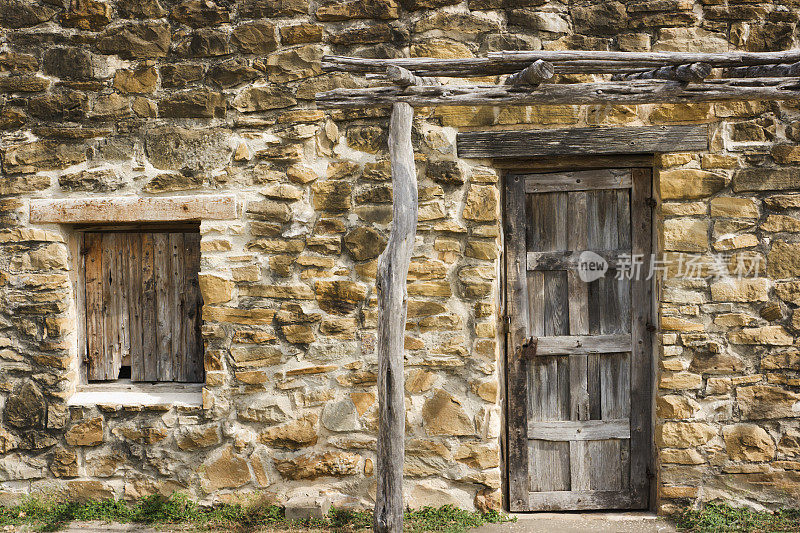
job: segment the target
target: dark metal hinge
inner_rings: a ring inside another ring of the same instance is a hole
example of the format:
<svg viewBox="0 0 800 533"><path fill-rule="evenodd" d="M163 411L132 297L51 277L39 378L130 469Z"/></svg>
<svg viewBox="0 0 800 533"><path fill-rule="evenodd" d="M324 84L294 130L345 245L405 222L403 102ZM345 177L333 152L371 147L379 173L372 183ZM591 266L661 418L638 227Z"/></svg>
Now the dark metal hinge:
<svg viewBox="0 0 800 533"><path fill-rule="evenodd" d="M656 202L655 198L649 197L651 198L647 198L646 203L647 201L647 206L651 208L655 208L657 205L657 200Z"/></svg>
<svg viewBox="0 0 800 533"><path fill-rule="evenodd" d="M648 322L646 326L647 331L651 333L652 333L658 330L657 329L656 326L651 323Z"/></svg>

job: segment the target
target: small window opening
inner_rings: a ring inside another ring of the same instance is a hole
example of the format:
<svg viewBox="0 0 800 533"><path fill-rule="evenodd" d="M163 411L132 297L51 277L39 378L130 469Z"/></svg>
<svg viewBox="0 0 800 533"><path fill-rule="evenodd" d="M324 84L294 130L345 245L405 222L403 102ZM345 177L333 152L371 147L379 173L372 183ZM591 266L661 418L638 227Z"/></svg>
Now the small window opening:
<svg viewBox="0 0 800 533"><path fill-rule="evenodd" d="M85 343L85 374L89 382L128 380L135 382L200 382L204 381L203 346L200 332L202 300L198 280L200 265L200 239L199 226L195 224L179 227L140 226L134 227L81 227L81 262L84 296L83 322Z"/></svg>

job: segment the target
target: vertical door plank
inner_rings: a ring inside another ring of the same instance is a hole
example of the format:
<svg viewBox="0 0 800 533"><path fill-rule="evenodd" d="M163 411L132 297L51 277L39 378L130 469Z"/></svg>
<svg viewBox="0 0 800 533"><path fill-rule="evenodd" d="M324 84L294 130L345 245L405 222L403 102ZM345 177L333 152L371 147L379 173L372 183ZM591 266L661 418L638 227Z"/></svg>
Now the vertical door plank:
<svg viewBox="0 0 800 533"><path fill-rule="evenodd" d="M102 234L96 233L87 233L84 235L85 265L84 281L85 285L87 354L88 363L87 376L88 380L106 380L106 357L103 308L103 288L102 251Z"/></svg>
<svg viewBox="0 0 800 533"><path fill-rule="evenodd" d="M569 317L569 335L587 335L589 330L588 284L582 281L575 270L567 271ZM570 370L571 415L570 420L589 420L588 361L586 354L569 358ZM588 245L587 196L585 191L568 193L568 212L567 216L570 226L568 234L568 248L572 250L586 250ZM582 460L585 454L577 456L572 454L571 447L571 461ZM575 470L584 470L580 466Z"/></svg>
<svg viewBox="0 0 800 533"><path fill-rule="evenodd" d="M199 288L198 275L200 268L200 233L184 233L184 313L182 323L182 333L184 340L184 349L181 373L179 375L179 380L189 382L201 382L204 374L202 342L200 334L200 322L202 298Z"/></svg>
<svg viewBox="0 0 800 533"><path fill-rule="evenodd" d="M117 293L116 264L118 240L117 234L108 233L103 236L102 264L103 268L103 307L104 329L104 341L106 352L104 379L116 379L118 375L118 369L117 364L120 360L119 327L119 318L117 306Z"/></svg>
<svg viewBox="0 0 800 533"><path fill-rule="evenodd" d="M116 292L119 317L118 321L119 325L120 366L131 365L130 348L130 317L129 312L130 308L128 300L130 291L129 268L129 233L121 233L117 235L117 247L115 264L117 283Z"/></svg>
<svg viewBox="0 0 800 533"><path fill-rule="evenodd" d="M529 511L529 500L528 495L531 485L529 466L529 450L527 434L528 407L528 379L525 362L519 354L522 345L530 334L528 330L528 317L526 227L524 181L518 176L509 176L506 182L505 198L506 242L505 258L506 262L507 298L510 325L508 335L508 345L506 350L508 423L508 472L509 506L512 511Z"/></svg>
<svg viewBox="0 0 800 533"><path fill-rule="evenodd" d="M170 265L170 295L172 311L172 322L170 326L172 339L171 356L172 368L172 379L177 381L181 380L182 364L184 360L185 340L182 329L182 324L185 317L185 301L183 297L184 287L184 242L183 233L169 233Z"/></svg>
<svg viewBox="0 0 800 533"><path fill-rule="evenodd" d="M173 381L172 340L172 325L174 321L173 303L172 298L171 253L168 233L154 233L154 267L156 306L157 368L157 381Z"/></svg>
<svg viewBox="0 0 800 533"><path fill-rule="evenodd" d="M141 247L142 237L140 233L128 233L127 238L127 247L126 251L128 271L128 279L125 287L127 292L129 335L129 363L131 367L131 377L132 381L140 380L142 361L142 344L143 340L142 327L142 270Z"/></svg>
<svg viewBox="0 0 800 533"><path fill-rule="evenodd" d="M650 281L640 279L632 284L632 301L636 303L635 310L632 314L631 328L633 347L631 358L631 375L630 379L631 401L631 424L630 485L638 507L647 507L649 496L649 481L647 475L651 442L651 375L652 339L648 329L650 319L652 292L652 285ZM652 251L651 231L652 225L652 210L649 204L652 192L652 177L650 169L633 169L633 186L631 198L632 240L632 251L636 254L642 254L647 258Z"/></svg>
<svg viewBox="0 0 800 533"><path fill-rule="evenodd" d="M589 441L583 441L578 440L569 442L570 460L570 490L575 491L583 491L590 490L591 457L588 448Z"/></svg>
<svg viewBox="0 0 800 533"><path fill-rule="evenodd" d="M157 308L155 262L155 241L153 233L142 233L141 238L141 284L142 304L141 308L142 322L142 355L138 364L132 369L135 381L158 381L158 361L157 356L159 347L157 321Z"/></svg>
<svg viewBox="0 0 800 533"><path fill-rule="evenodd" d="M530 451L531 479L530 490L535 492L540 491L561 491L570 490L570 477L569 464L563 460L569 457L569 441L549 441L532 439L530 443Z"/></svg>

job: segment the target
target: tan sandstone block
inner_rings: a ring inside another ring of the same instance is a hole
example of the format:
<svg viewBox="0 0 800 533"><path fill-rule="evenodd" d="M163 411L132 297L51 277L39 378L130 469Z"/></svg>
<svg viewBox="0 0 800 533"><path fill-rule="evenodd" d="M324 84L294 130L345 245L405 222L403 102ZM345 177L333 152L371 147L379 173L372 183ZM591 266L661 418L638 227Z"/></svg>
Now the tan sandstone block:
<svg viewBox="0 0 800 533"><path fill-rule="evenodd" d="M702 445L706 443L717 435L717 428L711 424L699 422L667 422L658 428L656 434L656 440L659 446L675 448L689 448Z"/></svg>
<svg viewBox="0 0 800 533"><path fill-rule="evenodd" d="M709 227L709 220L690 218L677 218L665 220L663 225L664 245L664 250L694 252L707 250L709 246L709 239L708 235Z"/></svg>
<svg viewBox="0 0 800 533"><path fill-rule="evenodd" d="M745 461L756 462L771 461L775 456L776 448L775 444L769 434L762 428L754 424L739 424L723 428L723 434L727 452L731 459L738 461Z"/></svg>
<svg viewBox="0 0 800 533"><path fill-rule="evenodd" d="M711 200L711 217L743 218L754 219L759 217L759 210L756 201L750 198L722 197L718 197Z"/></svg>
<svg viewBox="0 0 800 533"><path fill-rule="evenodd" d="M721 190L726 184L726 178L720 174L698 169L675 169L677 170L661 171L659 175L661 198L665 200L676 199L690 199L707 197Z"/></svg>
<svg viewBox="0 0 800 533"><path fill-rule="evenodd" d="M717 301L748 302L762 302L768 300L769 280L765 278L729 278L711 284L710 291L711 289L712 300Z"/></svg>

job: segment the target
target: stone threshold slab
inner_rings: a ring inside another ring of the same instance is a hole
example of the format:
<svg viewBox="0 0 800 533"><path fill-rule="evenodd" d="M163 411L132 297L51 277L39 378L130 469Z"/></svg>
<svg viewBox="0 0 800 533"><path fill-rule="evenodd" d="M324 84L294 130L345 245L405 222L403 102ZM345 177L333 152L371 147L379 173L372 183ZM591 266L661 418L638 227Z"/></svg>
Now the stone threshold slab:
<svg viewBox="0 0 800 533"><path fill-rule="evenodd" d="M168 222L211 220L228 220L238 218L237 204L235 195L196 195L194 196L148 197L124 196L38 200L31 200L30 205L30 223L113 223Z"/></svg>

